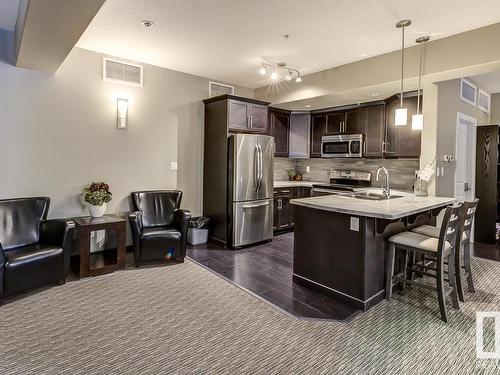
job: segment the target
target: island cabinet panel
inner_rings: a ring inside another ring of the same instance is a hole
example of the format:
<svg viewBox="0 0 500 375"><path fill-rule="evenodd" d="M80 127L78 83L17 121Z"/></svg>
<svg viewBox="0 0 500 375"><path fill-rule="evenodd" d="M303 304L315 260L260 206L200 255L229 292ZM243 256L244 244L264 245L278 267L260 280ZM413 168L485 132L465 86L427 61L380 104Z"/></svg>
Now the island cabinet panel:
<svg viewBox="0 0 500 375"><path fill-rule="evenodd" d="M317 158L321 157L322 152L322 148L321 141L323 136L327 134L326 123L326 114L320 114L316 115L312 115L311 122L311 141L310 158Z"/></svg>
<svg viewBox="0 0 500 375"><path fill-rule="evenodd" d="M357 218L360 222L359 231L350 231L350 216L298 206L295 209L296 220L295 224L293 274L295 282L308 284L310 282L324 286L333 294L341 299L345 296L349 296L349 301L364 301L364 231L363 218Z"/></svg>
<svg viewBox="0 0 500 375"><path fill-rule="evenodd" d="M400 100L397 96L388 102L386 108L386 137L384 151L385 157L402 157L415 158L420 157L421 149L421 131L413 130L411 124L412 115L417 113L417 95L403 98L403 106L408 109L408 122L406 126L395 126L395 110L400 107Z"/></svg>
<svg viewBox="0 0 500 375"><path fill-rule="evenodd" d="M284 111L273 109L269 109L269 116L270 130L269 134L274 137L275 141L275 157L289 157L290 131L290 114Z"/></svg>

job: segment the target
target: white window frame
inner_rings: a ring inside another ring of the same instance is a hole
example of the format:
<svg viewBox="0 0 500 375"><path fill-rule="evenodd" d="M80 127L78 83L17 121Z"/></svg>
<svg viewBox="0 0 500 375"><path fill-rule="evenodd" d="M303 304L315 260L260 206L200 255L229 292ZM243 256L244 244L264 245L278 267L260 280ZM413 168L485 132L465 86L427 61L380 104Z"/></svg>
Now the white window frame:
<svg viewBox="0 0 500 375"><path fill-rule="evenodd" d="M104 81L117 83L132 86L139 87L143 87L143 80L144 68L143 66L120 60L106 57L103 57L103 63L102 67L103 71L102 76ZM109 61L121 64L132 66L139 68L140 68L140 83L129 82L122 80L115 79L106 77L106 61Z"/></svg>
<svg viewBox="0 0 500 375"><path fill-rule="evenodd" d="M478 88L477 101L477 108L482 111L489 114L490 113L491 103L491 95L485 91L480 88ZM480 104L480 100L479 100L481 96L485 96L488 100L487 103L487 108L481 106Z"/></svg>
<svg viewBox="0 0 500 375"><path fill-rule="evenodd" d="M461 77L460 82L460 100L472 106L476 107L477 99L477 87L473 83L466 79ZM464 84L474 89L474 98L472 102L469 98L463 96L463 90Z"/></svg>

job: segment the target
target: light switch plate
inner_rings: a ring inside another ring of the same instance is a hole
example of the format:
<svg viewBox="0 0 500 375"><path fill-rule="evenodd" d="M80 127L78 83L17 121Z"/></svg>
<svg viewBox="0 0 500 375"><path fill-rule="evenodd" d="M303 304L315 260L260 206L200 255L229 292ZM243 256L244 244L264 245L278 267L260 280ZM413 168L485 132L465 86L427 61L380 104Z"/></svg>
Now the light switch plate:
<svg viewBox="0 0 500 375"><path fill-rule="evenodd" d="M170 169L173 170L178 170L178 163L176 162L171 162L170 165Z"/></svg>
<svg viewBox="0 0 500 375"><path fill-rule="evenodd" d="M350 217L350 230L355 231L359 231L359 218L355 217Z"/></svg>

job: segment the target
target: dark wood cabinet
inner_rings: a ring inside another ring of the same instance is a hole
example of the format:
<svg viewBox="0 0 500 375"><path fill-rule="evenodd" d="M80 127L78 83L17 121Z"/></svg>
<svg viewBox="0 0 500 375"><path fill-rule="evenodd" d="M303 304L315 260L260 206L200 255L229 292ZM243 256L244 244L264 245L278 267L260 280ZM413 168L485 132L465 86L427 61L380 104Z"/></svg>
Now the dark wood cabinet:
<svg viewBox="0 0 500 375"><path fill-rule="evenodd" d="M345 117L345 113L343 112L335 112L331 113L326 114L326 133L329 134L339 134L344 132Z"/></svg>
<svg viewBox="0 0 500 375"><path fill-rule="evenodd" d="M262 133L266 133L268 126L268 108L266 105L262 105L253 103L249 103L249 109L250 131Z"/></svg>
<svg viewBox="0 0 500 375"><path fill-rule="evenodd" d="M230 217L228 213L232 208L232 201L228 199L229 195L228 172L229 159L228 144L228 136L235 133L267 134L268 115L267 110L268 102L227 94L203 100L205 105L204 120L203 207L203 214L211 218L210 239L223 245L229 246L231 238Z"/></svg>
<svg viewBox="0 0 500 375"><path fill-rule="evenodd" d="M378 158L383 157L383 145L385 137L385 105L377 105L364 108L365 116L364 115L365 128L364 132L365 136L365 157L372 158Z"/></svg>
<svg viewBox="0 0 500 375"><path fill-rule="evenodd" d="M479 199L474 222L475 229L474 236L474 241L492 244L496 244L496 224L499 219L500 205L499 207L500 197L499 191L500 187L499 172L500 166L498 159L500 146L499 139L499 129L497 125L477 127L476 150L475 197Z"/></svg>
<svg viewBox="0 0 500 375"><path fill-rule="evenodd" d="M251 102L247 102L242 100L228 99L228 130L234 132L244 132L267 133L268 127L268 114L267 105L259 104Z"/></svg>
<svg viewBox="0 0 500 375"><path fill-rule="evenodd" d="M288 188L274 188L274 212L273 216L274 220L273 225L274 232L281 232L293 229L295 222L295 206L289 201L292 199L310 197L311 193L311 187L292 187Z"/></svg>
<svg viewBox="0 0 500 375"><path fill-rule="evenodd" d="M344 126L343 133L356 134L360 134L365 133L366 129L365 116L366 113L365 108L355 108L355 109L345 112L345 121Z"/></svg>
<svg viewBox="0 0 500 375"><path fill-rule="evenodd" d="M384 150L385 157L402 157L415 158L420 157L421 147L421 131L412 130L411 121L412 115L417 113L417 96L412 93L409 94L405 94L403 100L403 105L408 111L408 122L406 126L395 126L395 110L400 107L400 96L395 96L387 100L386 111L386 134Z"/></svg>
<svg viewBox="0 0 500 375"><path fill-rule="evenodd" d="M241 101L233 100L229 100L228 122L228 126L230 130L241 130L245 131L248 130L249 122L249 108L247 103Z"/></svg>
<svg viewBox="0 0 500 375"><path fill-rule="evenodd" d="M312 116L311 121L311 139L310 158L316 158L321 157L322 149L321 140L323 136L327 133L326 128L326 114L318 114Z"/></svg>
<svg viewBox="0 0 500 375"><path fill-rule="evenodd" d="M269 134L274 137L275 141L275 157L288 157L289 155L290 122L290 113L286 111L275 109L269 109L269 116L270 130Z"/></svg>

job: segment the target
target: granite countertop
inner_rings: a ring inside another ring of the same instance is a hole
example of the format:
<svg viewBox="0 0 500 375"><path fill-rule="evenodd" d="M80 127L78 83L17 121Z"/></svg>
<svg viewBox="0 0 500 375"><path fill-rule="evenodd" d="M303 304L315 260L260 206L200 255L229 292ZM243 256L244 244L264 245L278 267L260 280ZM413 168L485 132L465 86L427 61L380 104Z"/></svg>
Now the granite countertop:
<svg viewBox="0 0 500 375"><path fill-rule="evenodd" d="M443 197L419 197L411 193L405 191L391 190L391 195L401 195L402 197L386 200L374 201L338 195L330 195L306 198L296 199L291 200L292 204L311 208L366 217L389 219L397 219L447 205L455 202L455 198ZM368 191L380 194L382 189L367 189Z"/></svg>
<svg viewBox="0 0 500 375"><path fill-rule="evenodd" d="M313 184L328 184L328 182L308 181L289 181L283 180L285 181L279 181L275 180L274 182L274 186L275 188L294 187L312 187Z"/></svg>

